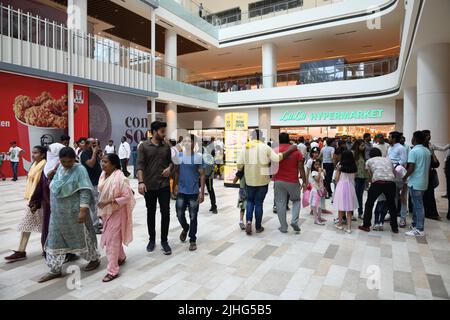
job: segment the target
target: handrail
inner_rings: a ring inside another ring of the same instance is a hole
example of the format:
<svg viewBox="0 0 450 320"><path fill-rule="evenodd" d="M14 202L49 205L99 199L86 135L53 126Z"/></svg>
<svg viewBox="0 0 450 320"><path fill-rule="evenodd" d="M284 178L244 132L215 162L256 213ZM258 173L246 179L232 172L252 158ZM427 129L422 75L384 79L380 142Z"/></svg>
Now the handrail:
<svg viewBox="0 0 450 320"><path fill-rule="evenodd" d="M70 29L66 25L37 16L19 9L14 9L11 5L6 6L0 3L0 36L6 36L23 41L65 52L80 55L98 61L120 66L149 74L151 70L148 64L151 62L151 54L135 48L125 46L114 40L104 37Z"/></svg>
<svg viewBox="0 0 450 320"><path fill-rule="evenodd" d="M265 79L272 82L274 78L276 82L268 87L279 86L290 86L333 81L360 79L375 77L385 75L393 72L397 69L398 63L398 57L391 57L380 60L372 61L367 61L355 63L321 67L304 70L282 72L272 75L258 75L247 77L230 78L225 80L220 80L214 79L190 82L191 84L214 91L221 92L226 92L248 90L260 89L264 88Z"/></svg>
<svg viewBox="0 0 450 320"><path fill-rule="evenodd" d="M332 5L332 4L345 1L346 0L328 0L327 3L318 4L318 0L292 0L282 3L276 3L258 8L225 16L219 16L215 13L209 11L204 8L200 8L200 3L193 0L180 0L183 6L194 14L198 14L202 18L211 24L219 28L222 28L257 20L261 20L268 17L274 16L282 12L285 14L295 11L304 10L305 7L310 8L314 8L326 5ZM305 2L307 2L307 6L305 6Z"/></svg>

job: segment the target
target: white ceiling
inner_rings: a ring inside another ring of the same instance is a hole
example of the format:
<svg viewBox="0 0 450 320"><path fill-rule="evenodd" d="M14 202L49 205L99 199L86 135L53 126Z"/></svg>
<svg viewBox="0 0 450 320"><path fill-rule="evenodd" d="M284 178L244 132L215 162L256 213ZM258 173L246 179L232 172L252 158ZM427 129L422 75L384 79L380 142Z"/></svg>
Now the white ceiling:
<svg viewBox="0 0 450 320"><path fill-rule="evenodd" d="M354 23L336 27L298 33L293 35L271 39L278 49L278 70L297 68L301 62L337 57L346 57L349 62L367 59L377 59L384 56L398 54L399 50L401 24L403 20L404 12L403 6L397 6L396 10L382 17L380 30L369 30L365 22ZM260 41L249 44L223 48L213 48L209 50L185 55L178 57L178 65L188 70L199 79L222 78L232 76L246 75L261 71L262 57L261 47L264 42ZM335 34L356 31L352 33L341 35ZM299 40L312 39L305 41Z"/></svg>

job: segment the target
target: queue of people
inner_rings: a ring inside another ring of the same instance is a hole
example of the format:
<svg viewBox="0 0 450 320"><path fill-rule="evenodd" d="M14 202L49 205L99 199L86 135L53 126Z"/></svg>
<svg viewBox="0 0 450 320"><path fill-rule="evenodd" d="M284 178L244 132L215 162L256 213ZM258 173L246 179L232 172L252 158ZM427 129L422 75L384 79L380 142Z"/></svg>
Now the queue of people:
<svg viewBox="0 0 450 320"><path fill-rule="evenodd" d="M389 213L392 233L396 233L407 225L408 193L412 207L411 231L404 233L408 236L424 236L425 217L433 218L436 213L429 203L434 202L435 170L439 165L434 151L450 149L430 144L430 131L416 131L410 149L399 132L391 132L386 143L384 138L376 136L377 144L372 144L370 133L351 143L329 139L309 143L302 138L298 145L291 142L287 133L279 134L279 145L273 148L263 142L262 132L257 129L250 133L249 139L238 155L235 183L239 182L238 207L240 211L239 226L248 235L264 232L263 220L264 202L270 182L274 181L274 196L281 233L288 233L289 226L297 233L301 232L299 221L302 206L309 207L316 226L323 226L328 222L322 215L333 213L326 208L326 199L330 199L337 217L334 221L335 228L351 234L353 222L361 219L360 231L383 230L385 215ZM42 253L50 271L38 280L44 282L61 277L63 264L81 257L87 261L85 271L95 270L101 265L97 237L101 233L100 246L105 250L108 261L103 282L110 282L119 276L120 267L127 260L124 248L133 241L133 212L136 202L121 153L127 148L123 139L117 153L112 140L102 151L97 140L92 138L80 138L75 147L69 147L70 136L62 136L61 141L45 147L35 146L32 153L33 162L27 178L24 198L27 202L22 220L18 227L20 234L18 249L5 258L9 263L27 259L26 249L31 232L41 232ZM158 201L161 215L160 242L162 253L171 256L172 250L169 244L170 200L175 197L175 210L181 229L179 240L184 244L189 236L189 251L197 251L198 215L200 206L204 201L207 188L211 204L210 212L217 214L216 196L213 187L214 148L202 143L197 136L191 134L178 141L167 141L167 123L156 121L150 124L151 139L142 140L137 149L136 174L138 182L138 191L145 199L149 240L146 249L149 253L156 249L156 205ZM292 202L290 224L287 218L288 202ZM372 229L372 217L375 204L375 225ZM367 189L367 198L364 204L364 194Z"/></svg>

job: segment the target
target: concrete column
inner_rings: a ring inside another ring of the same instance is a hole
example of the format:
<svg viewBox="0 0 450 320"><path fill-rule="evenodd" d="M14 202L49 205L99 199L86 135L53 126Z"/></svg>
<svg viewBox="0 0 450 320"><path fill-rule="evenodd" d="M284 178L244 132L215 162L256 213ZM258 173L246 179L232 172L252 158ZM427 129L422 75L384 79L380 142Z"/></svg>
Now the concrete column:
<svg viewBox="0 0 450 320"><path fill-rule="evenodd" d="M177 64L177 36L176 32L172 30L166 29L165 32L165 63L167 64L165 68L165 77L175 80L177 80L177 68L176 70Z"/></svg>
<svg viewBox="0 0 450 320"><path fill-rule="evenodd" d="M68 0L67 13L67 22L68 28L73 30L77 30L83 33L87 33L87 5L87 0Z"/></svg>
<svg viewBox="0 0 450 320"><path fill-rule="evenodd" d="M271 43L266 43L262 45L262 59L263 79L262 84L263 82L263 88L268 88L276 86L277 78L277 49L275 45Z"/></svg>
<svg viewBox="0 0 450 320"><path fill-rule="evenodd" d="M166 106L166 112L167 132L167 136L169 139L173 139L177 140L177 104L172 102L173 103L168 103Z"/></svg>
<svg viewBox="0 0 450 320"><path fill-rule="evenodd" d="M395 102L395 127L396 131L403 132L404 126L404 103L403 99L396 99Z"/></svg>
<svg viewBox="0 0 450 320"><path fill-rule="evenodd" d="M68 0L67 7L67 25L69 30L77 31L81 33L88 33L87 8L87 0ZM70 145L73 146L75 132L74 131L74 110L73 83L68 83L68 134L71 138ZM72 62L69 55L69 63L71 66Z"/></svg>
<svg viewBox="0 0 450 320"><path fill-rule="evenodd" d="M68 130L68 134L70 137L70 145L68 146L73 146L75 137L74 118L74 88L73 83L68 83Z"/></svg>
<svg viewBox="0 0 450 320"><path fill-rule="evenodd" d="M264 142L266 143L270 140L271 136L271 108L260 108L258 109L259 113L259 128L262 132L262 136L264 137Z"/></svg>
<svg viewBox="0 0 450 320"><path fill-rule="evenodd" d="M154 92L156 91L156 64L155 66L156 58L155 52L156 44L156 15L155 10L152 6L150 9L151 21L151 62L152 60L151 67L151 91ZM155 98L151 98L151 122L156 121L156 100Z"/></svg>
<svg viewBox="0 0 450 320"><path fill-rule="evenodd" d="M417 68L417 129L422 130L427 129L431 130L432 142L438 145L444 145L450 143L450 130L448 125L450 122L450 43L441 43L427 46L421 49L418 54ZM439 190L445 191L445 177L442 169L438 170L440 182ZM444 163L445 152L435 152L442 164Z"/></svg>
<svg viewBox="0 0 450 320"><path fill-rule="evenodd" d="M410 87L404 89L404 102L403 117L404 115L403 122L403 132L406 139L406 143L411 146L411 141L413 134L417 129L417 87Z"/></svg>

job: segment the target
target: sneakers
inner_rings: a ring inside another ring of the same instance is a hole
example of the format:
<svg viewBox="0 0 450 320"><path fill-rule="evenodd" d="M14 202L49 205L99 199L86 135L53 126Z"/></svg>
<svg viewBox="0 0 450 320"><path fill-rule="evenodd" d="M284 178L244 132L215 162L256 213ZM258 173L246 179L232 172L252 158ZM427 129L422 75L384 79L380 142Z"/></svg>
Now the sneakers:
<svg viewBox="0 0 450 320"><path fill-rule="evenodd" d="M339 230L343 230L345 228L341 225L337 224L336 223L335 228Z"/></svg>
<svg viewBox="0 0 450 320"><path fill-rule="evenodd" d="M245 228L247 235L251 235L252 233L252 226L251 222L247 222L246 226L246 230Z"/></svg>
<svg viewBox="0 0 450 320"><path fill-rule="evenodd" d="M155 248L155 241L150 240L146 248L147 252L153 252Z"/></svg>
<svg viewBox="0 0 450 320"><path fill-rule="evenodd" d="M259 228L261 229L256 229L256 233L261 233L265 230L264 227Z"/></svg>
<svg viewBox="0 0 450 320"><path fill-rule="evenodd" d="M239 226L241 230L245 230L245 224L241 221L240 223L239 221Z"/></svg>
<svg viewBox="0 0 450 320"><path fill-rule="evenodd" d="M406 219L402 218L400 220L399 227L401 228L405 228L406 226Z"/></svg>
<svg viewBox="0 0 450 320"><path fill-rule="evenodd" d="M379 225L377 224L376 223L372 229L374 231L379 231Z"/></svg>
<svg viewBox="0 0 450 320"><path fill-rule="evenodd" d="M295 232L301 232L301 231L300 227L296 224L295 223L291 223L291 227L293 228Z"/></svg>
<svg viewBox="0 0 450 320"><path fill-rule="evenodd" d="M322 226L326 224L320 220L316 220L315 219L314 224Z"/></svg>
<svg viewBox="0 0 450 320"><path fill-rule="evenodd" d="M380 223L378 227L378 231L383 231L384 229L383 224Z"/></svg>
<svg viewBox="0 0 450 320"><path fill-rule="evenodd" d="M182 231L179 238L181 242L185 242L188 234L187 231L183 230Z"/></svg>
<svg viewBox="0 0 450 320"><path fill-rule="evenodd" d="M99 260L91 261L84 267L84 271L92 271L96 269L100 266L100 260L98 259Z"/></svg>
<svg viewBox="0 0 450 320"><path fill-rule="evenodd" d="M171 255L172 253L171 247L169 246L168 242L162 242L161 244L161 248L165 256L166 255Z"/></svg>
<svg viewBox="0 0 450 320"><path fill-rule="evenodd" d="M425 235L424 232L420 231L419 230L414 228L414 229L405 233L406 236L416 237L418 236L423 237Z"/></svg>
<svg viewBox="0 0 450 320"><path fill-rule="evenodd" d="M10 263L19 261L24 260L28 257L26 257L26 252L13 251L14 253L9 256L5 257L4 259L8 262Z"/></svg>
<svg viewBox="0 0 450 320"><path fill-rule="evenodd" d="M345 233L350 234L352 233L352 230L348 228L345 228Z"/></svg>
<svg viewBox="0 0 450 320"><path fill-rule="evenodd" d="M197 250L197 247L195 242L191 242L189 247L189 251L193 251Z"/></svg>

